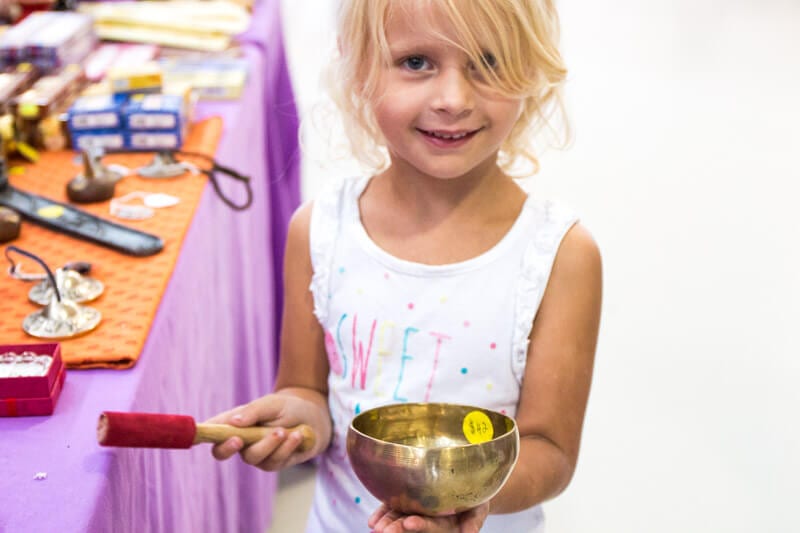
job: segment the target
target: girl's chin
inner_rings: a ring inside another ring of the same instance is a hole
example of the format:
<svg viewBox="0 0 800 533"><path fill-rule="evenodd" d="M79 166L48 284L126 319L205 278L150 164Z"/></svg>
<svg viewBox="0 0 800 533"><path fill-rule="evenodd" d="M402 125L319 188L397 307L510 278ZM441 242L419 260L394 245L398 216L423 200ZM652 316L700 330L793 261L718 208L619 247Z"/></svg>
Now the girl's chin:
<svg viewBox="0 0 800 533"><path fill-rule="evenodd" d="M496 157L482 161L465 161L463 157L447 157L425 156L412 160L404 159L392 156L392 165L402 172L414 172L432 178L446 180L452 180L479 173L492 173L496 167Z"/></svg>

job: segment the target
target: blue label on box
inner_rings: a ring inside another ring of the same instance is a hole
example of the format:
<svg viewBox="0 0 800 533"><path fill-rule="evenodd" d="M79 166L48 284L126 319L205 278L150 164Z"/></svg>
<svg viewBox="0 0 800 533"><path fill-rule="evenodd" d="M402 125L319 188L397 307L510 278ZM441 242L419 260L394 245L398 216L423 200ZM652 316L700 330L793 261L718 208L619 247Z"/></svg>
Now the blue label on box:
<svg viewBox="0 0 800 533"><path fill-rule="evenodd" d="M125 123L128 130L135 131L148 131L163 130L170 131L180 134L186 122L185 97L173 94L136 94L131 97L124 109Z"/></svg>
<svg viewBox="0 0 800 533"><path fill-rule="evenodd" d="M103 130L120 128L122 124L122 103L110 95L96 95L77 98L68 111L68 126L72 132L79 130Z"/></svg>
<svg viewBox="0 0 800 533"><path fill-rule="evenodd" d="M125 148L125 136L123 131L118 129L110 129L108 130L95 130L77 131L72 134L72 145L75 150L83 150L95 147L101 147L108 151L121 150Z"/></svg>
<svg viewBox="0 0 800 533"><path fill-rule="evenodd" d="M179 149L182 144L182 136L179 130L171 131L158 130L156 131L131 131L127 132L125 143L126 147L131 150L142 151L153 151Z"/></svg>

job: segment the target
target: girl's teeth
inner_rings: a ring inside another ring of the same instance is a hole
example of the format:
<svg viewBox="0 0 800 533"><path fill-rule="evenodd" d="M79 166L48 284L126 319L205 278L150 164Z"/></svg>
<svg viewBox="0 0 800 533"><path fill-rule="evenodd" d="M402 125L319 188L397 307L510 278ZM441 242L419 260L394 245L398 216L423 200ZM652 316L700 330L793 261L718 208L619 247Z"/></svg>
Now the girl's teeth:
<svg viewBox="0 0 800 533"><path fill-rule="evenodd" d="M431 132L431 134L435 137L443 139L451 140L455 140L460 139L466 136L467 134L468 133L463 133L455 135L450 135L440 134L435 132Z"/></svg>

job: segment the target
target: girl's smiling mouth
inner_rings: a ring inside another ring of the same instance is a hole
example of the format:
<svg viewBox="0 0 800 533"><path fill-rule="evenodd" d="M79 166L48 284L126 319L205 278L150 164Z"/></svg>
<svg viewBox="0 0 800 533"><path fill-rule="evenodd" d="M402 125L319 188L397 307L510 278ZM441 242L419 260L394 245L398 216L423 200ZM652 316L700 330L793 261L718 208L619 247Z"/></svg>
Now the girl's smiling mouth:
<svg viewBox="0 0 800 533"><path fill-rule="evenodd" d="M479 132L483 129L483 127L473 130L426 130L419 128L415 129L421 133L428 142L437 147L446 148L451 148L460 146L466 143Z"/></svg>

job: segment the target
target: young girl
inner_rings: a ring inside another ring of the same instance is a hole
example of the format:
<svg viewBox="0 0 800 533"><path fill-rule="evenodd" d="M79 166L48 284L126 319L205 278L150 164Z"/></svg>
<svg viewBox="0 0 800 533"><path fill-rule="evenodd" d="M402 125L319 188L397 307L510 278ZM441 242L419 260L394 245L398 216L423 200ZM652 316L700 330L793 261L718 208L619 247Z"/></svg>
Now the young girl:
<svg viewBox="0 0 800 533"><path fill-rule="evenodd" d="M285 304L280 365L274 393L215 417L212 421L244 426L258 424L285 427L308 423L318 438L312 450L299 453L300 433L283 431L245 448L237 437L213 448L215 457L223 460L238 452L247 463L273 471L319 456L317 488L308 532L488 531L515 532L543 531L541 503L563 491L574 472L590 383L600 314L601 260L592 238L568 210L524 193L504 169L521 159L537 164L528 149L529 133L545 122L566 74L557 46L557 17L551 0L343 0L339 24L338 94L357 156L371 162L383 147L389 163L374 175L332 184L312 203L299 208L290 225L285 268ZM380 505L357 480L346 457L345 439L350 420L359 412L387 403L431 401L478 405L516 417L521 437L519 461L503 489L488 504L448 518L407 517Z"/></svg>

